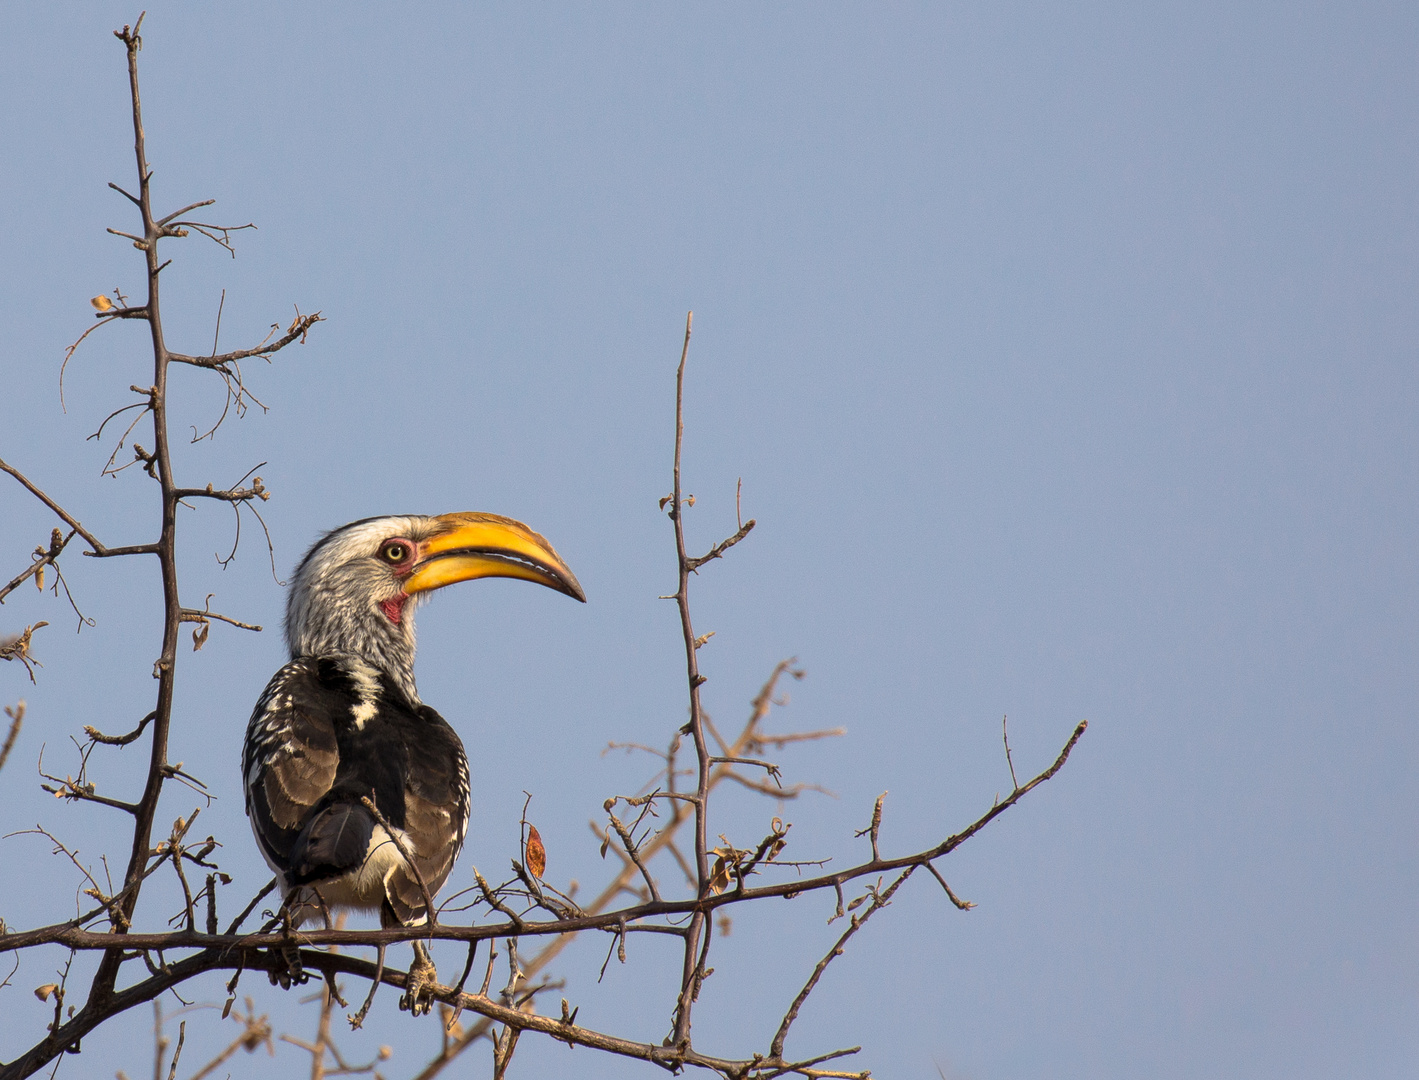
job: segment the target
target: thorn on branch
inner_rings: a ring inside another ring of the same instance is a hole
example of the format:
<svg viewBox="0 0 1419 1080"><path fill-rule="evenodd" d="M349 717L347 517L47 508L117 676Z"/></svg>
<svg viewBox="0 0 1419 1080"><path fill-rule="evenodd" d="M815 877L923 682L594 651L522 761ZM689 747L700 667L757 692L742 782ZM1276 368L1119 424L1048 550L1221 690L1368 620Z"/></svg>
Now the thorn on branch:
<svg viewBox="0 0 1419 1080"><path fill-rule="evenodd" d="M1010 745L1008 739L1008 715L1002 717L1002 734L1007 762L1012 780L1012 792L1019 790L1019 785L1013 765L1013 760Z"/></svg>
<svg viewBox="0 0 1419 1080"><path fill-rule="evenodd" d="M113 182L108 182L109 187L122 195L135 205L141 207L141 201Z"/></svg>
<svg viewBox="0 0 1419 1080"><path fill-rule="evenodd" d="M579 1012L579 1006L574 1009L569 1009L569 1004L566 998L561 998L561 1017L560 1022L567 1026L574 1026Z"/></svg>

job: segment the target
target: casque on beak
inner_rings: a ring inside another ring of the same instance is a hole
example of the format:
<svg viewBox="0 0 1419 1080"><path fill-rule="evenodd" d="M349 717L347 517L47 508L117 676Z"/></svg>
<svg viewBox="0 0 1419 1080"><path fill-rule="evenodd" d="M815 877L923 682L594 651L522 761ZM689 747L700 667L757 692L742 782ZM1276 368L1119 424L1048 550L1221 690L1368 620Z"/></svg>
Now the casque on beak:
<svg viewBox="0 0 1419 1080"><path fill-rule="evenodd" d="M463 581L486 577L506 577L535 582L585 602L585 595L575 576L544 537L518 521L493 514L467 512L440 515L434 519L443 526L440 531L420 544L418 561L404 581L404 590L411 595Z"/></svg>

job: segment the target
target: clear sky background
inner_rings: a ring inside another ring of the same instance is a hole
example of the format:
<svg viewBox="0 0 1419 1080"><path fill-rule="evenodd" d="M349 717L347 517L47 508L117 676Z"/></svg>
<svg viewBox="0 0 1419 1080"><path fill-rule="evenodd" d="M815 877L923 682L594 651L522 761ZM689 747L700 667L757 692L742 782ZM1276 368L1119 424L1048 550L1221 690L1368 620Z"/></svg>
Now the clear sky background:
<svg viewBox="0 0 1419 1080"><path fill-rule="evenodd" d="M174 348L207 351L223 287L222 345L247 345L299 306L329 320L249 380L269 408L178 454L182 483L227 485L259 461L281 575L322 530L368 514L486 509L523 518L556 543L586 586L588 606L510 581L458 587L421 612L420 688L468 742L476 786L472 836L454 880L507 866L525 788L549 851L549 878L593 886L608 874L586 825L607 795L640 787L647 762L598 754L610 739L664 744L685 711L670 540L657 500L669 490L674 371L686 309L696 313L688 382L686 476L694 548L733 532L736 479L756 533L694 584L708 709L732 727L775 661L796 654L808 673L773 728L847 727L845 739L781 753L786 776L833 790L785 807L798 857L857 858L874 797L888 788L884 849L914 851L968 823L1008 786L999 725L1008 713L1020 772L1046 766L1080 718L1091 726L1066 770L941 866L976 911L956 912L929 878L912 881L828 972L788 1044L803 1054L859 1043L875 1076L963 1079L1411 1077L1419 1047L1416 408L1419 7L1298 3L423 5L156 4L142 59L149 153L162 208L214 196L214 220L258 223L234 261L204 241L169 245L164 318ZM137 253L103 227L132 228L131 208L103 185L133 179L122 48L109 34L139 9L100 4L8 8L0 188L0 456L28 471L110 544L152 536L156 491L136 470L100 480L111 445L83 441L149 372L142 327L108 327L70 363L62 413L57 368L99 291L141 288ZM34 762L71 772L78 728L127 729L151 707L159 617L154 567L77 558L63 566L92 627L77 635L64 602L23 589L0 610L0 631L41 619L38 687L13 663L0 670L0 698L28 698L31 716L0 784L4 831L43 822L91 856L120 848L112 813L60 804L37 790ZM216 626L204 652L183 652L173 753L218 796L197 827L223 838L230 912L266 879L242 814L237 761L250 705L285 655L278 629L284 599L253 531L228 571L212 555L230 545L230 514L206 506L182 519L184 600L267 625L261 636ZM831 942L831 898L814 895L738 917L696 1013L696 1044L724 1055L763 1049L793 993ZM594 986L605 943L587 941L559 969L585 1023L658 1042L667 1029L676 965L668 947L640 942ZM51 921L71 909L72 874L33 836L0 841L0 913L12 927ZM386 991L349 1057L395 1043L386 1076L410 1076L438 1042L435 1021L410 1021ZM150 1061L146 1010L86 1043L66 1075L141 1074ZM651 1076L654 1068L526 1039L511 1075ZM52 969L30 957L0 999L0 1058L31 1043L49 1014L29 993ZM0 485L0 546L8 579L52 523L17 487ZM222 400L215 382L175 371L175 431L211 424ZM744 845L779 807L726 791L718 830ZM137 750L97 758L100 792L132 792ZM184 1061L230 1037L213 1018L197 1020ZM290 1010L293 1001L248 976L260 1010ZM159 820L190 812L195 800L174 788ZM239 1056L231 1075L269 1075L267 1059ZM309 1060L282 1044L277 1065L296 1076ZM482 1075L485 1047L453 1073Z"/></svg>

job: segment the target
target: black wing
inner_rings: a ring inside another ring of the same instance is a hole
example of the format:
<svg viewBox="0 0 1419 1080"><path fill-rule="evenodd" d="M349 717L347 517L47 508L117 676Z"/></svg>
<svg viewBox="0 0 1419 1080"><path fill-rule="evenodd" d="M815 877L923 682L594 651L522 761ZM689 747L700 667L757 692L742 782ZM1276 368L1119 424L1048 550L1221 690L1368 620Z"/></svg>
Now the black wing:
<svg viewBox="0 0 1419 1080"><path fill-rule="evenodd" d="M291 858L314 810L330 792L335 782L340 761L330 691L321 683L312 660L291 661L274 676L259 699L249 723L243 753L246 806L256 838L268 863L291 885L295 869Z"/></svg>
<svg viewBox="0 0 1419 1080"><path fill-rule="evenodd" d="M438 892L450 873L466 836L470 797L468 767L463 745L451 726L432 708L422 705L408 718L410 722L404 742L410 758L404 794L404 819L402 823L414 860L432 895ZM400 870L385 883L390 905L401 924L421 922L425 907L416 877Z"/></svg>

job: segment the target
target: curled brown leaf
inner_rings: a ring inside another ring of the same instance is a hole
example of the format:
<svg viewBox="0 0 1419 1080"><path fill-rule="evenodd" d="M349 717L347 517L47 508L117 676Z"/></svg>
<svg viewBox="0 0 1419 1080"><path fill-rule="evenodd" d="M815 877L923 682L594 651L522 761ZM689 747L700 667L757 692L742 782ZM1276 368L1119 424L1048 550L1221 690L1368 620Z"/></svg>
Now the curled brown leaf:
<svg viewBox="0 0 1419 1080"><path fill-rule="evenodd" d="M546 854L544 845L536 827L529 824L528 833L525 849L525 859L527 868L535 878L541 879L544 875L546 867Z"/></svg>

